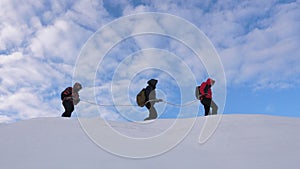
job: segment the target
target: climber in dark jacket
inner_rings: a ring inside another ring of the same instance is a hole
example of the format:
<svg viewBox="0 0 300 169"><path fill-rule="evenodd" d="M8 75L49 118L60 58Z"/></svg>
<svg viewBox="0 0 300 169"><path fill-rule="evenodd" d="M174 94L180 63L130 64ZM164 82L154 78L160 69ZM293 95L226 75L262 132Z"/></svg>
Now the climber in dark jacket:
<svg viewBox="0 0 300 169"><path fill-rule="evenodd" d="M79 93L78 95L79 89L80 91L82 87L80 83L76 82L73 87L67 87L63 92L62 90L61 97L62 103L64 107L65 111L62 115L62 117L71 117L71 115L74 110L74 105L76 105L80 102Z"/></svg>
<svg viewBox="0 0 300 169"><path fill-rule="evenodd" d="M157 117L157 112L154 106L155 102L157 102L161 101L160 99L156 99L156 93L155 88L156 90L156 85L158 82L158 80L154 79L152 79L147 82L148 85L145 90L146 100L146 106L149 111L149 117L148 117L143 120L147 121L146 120L156 119Z"/></svg>

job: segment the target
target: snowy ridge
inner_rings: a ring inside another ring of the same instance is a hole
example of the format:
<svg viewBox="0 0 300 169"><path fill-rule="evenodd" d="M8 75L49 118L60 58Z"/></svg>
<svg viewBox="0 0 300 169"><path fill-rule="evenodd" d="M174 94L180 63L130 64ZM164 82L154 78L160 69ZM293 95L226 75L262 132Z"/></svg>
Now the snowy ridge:
<svg viewBox="0 0 300 169"><path fill-rule="evenodd" d="M1 137L0 142L1 151L0 156L0 169L93 169L97 168L112 169L144 169L165 168L180 169L184 168L193 169L205 168L216 169L286 169L298 169L300 165L300 137L299 133L300 127L300 118L293 118L259 115L223 115L221 122L213 136L205 144L198 144L198 138L206 117L198 117L193 128L186 138L176 147L165 153L151 158L139 159L133 159L120 157L103 150L92 141L85 133L82 129L77 119L49 118L42 118L23 121L11 124L0 124L0 130ZM168 126L176 119L162 119L148 124L138 125L134 123L122 122L112 122L111 125L117 130L136 137L144 137L148 134L156 134L164 130L166 126ZM188 122L191 119L179 119ZM95 120L91 118L91 122Z"/></svg>

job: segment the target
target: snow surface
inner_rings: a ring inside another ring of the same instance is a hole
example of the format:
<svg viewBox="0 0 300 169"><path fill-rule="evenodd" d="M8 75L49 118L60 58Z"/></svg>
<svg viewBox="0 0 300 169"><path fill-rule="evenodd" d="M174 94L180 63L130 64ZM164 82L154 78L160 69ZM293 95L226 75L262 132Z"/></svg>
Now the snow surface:
<svg viewBox="0 0 300 169"><path fill-rule="evenodd" d="M221 122L216 131L208 141L203 144L199 144L199 135L206 118L217 118L215 117L199 117L196 122L193 128L186 138L174 148L167 152L150 158L138 159L127 158L114 155L102 149L89 138L82 128L79 122L76 118L67 119L61 118L41 118L18 122L11 124L0 124L0 169L98 169L96 168L108 169L198 169L299 169L300 165L300 118L294 118L258 115L223 115ZM147 133L154 134L162 131L166 124L171 123L176 119L162 119L149 124L145 123L142 127L133 123L125 122L113 122L114 129L129 133L136 136L143 137ZM189 122L189 119L179 119L184 121Z"/></svg>

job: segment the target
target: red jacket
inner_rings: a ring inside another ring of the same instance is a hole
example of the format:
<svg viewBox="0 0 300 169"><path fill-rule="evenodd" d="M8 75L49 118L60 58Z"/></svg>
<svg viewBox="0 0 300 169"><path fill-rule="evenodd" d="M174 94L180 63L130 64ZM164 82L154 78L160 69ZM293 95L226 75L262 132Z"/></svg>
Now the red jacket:
<svg viewBox="0 0 300 169"><path fill-rule="evenodd" d="M214 80L213 80L209 78L208 77L207 81L202 83L199 90L201 95L206 98L212 99L212 94L211 87L213 82L214 84Z"/></svg>

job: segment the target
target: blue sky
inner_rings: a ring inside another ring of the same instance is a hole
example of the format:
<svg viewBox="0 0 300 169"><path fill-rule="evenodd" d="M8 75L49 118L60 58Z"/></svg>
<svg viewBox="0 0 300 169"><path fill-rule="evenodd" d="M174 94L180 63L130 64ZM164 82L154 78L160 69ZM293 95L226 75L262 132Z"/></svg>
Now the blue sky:
<svg viewBox="0 0 300 169"><path fill-rule="evenodd" d="M177 16L191 23L204 33L214 46L221 60L226 78L226 89L227 95L223 114L262 114L299 117L300 75L300 38L299 34L300 26L300 0L273 0L267 1L253 0L249 1L241 0L207 0L199 1L193 0L183 1L177 0L155 1L145 0L116 0L104 1L94 0L90 1L80 0L76 1L66 0L38 1L28 0L20 2L16 0L2 0L0 4L1 8L0 15L0 122L10 122L39 117L56 117L61 115L63 108L59 99L61 90L72 84L77 59L84 45L99 29L121 17L146 12L154 12L165 13ZM137 56L145 49L159 49L175 55L182 60L178 66L187 65L196 78L196 82L200 83L209 77L205 67L193 52L178 41L169 37L153 35L143 35L125 39L115 46L105 57L102 62L95 60L99 65L96 74L89 75L97 77L93 89L88 87L81 94L83 98L89 93L95 91L96 98L89 98L100 103L111 104L115 93L110 92L115 71L125 63L124 59ZM134 93L145 86L145 80L154 76L159 79L158 90L160 91L159 96L171 102L179 103L178 97L179 88L174 73L177 69L166 71L153 68L142 71L133 78L123 99L127 102L132 103L134 99ZM101 117L112 120L118 120L123 119L115 108L101 108L97 109L81 104L79 110L96 111ZM157 104L162 118L172 118L177 117L179 109ZM135 119L147 117L147 111L142 108L133 110L139 112ZM203 114L203 107L198 105L199 109L198 116ZM174 30L179 31L185 28L174 26ZM122 79L124 83L118 85L128 84L128 79ZM163 58L160 65L167 66ZM130 67L129 73L138 67ZM187 78L179 73L178 77ZM101 45L105 46L107 42L103 41ZM117 78L116 82L120 82L122 78ZM120 72L126 73L123 68ZM139 27L149 26L144 24Z"/></svg>

